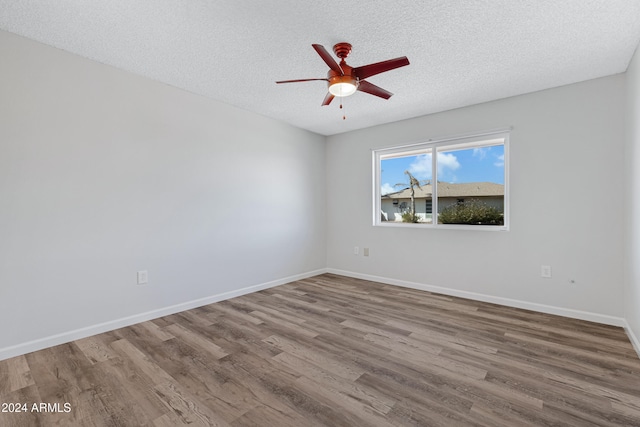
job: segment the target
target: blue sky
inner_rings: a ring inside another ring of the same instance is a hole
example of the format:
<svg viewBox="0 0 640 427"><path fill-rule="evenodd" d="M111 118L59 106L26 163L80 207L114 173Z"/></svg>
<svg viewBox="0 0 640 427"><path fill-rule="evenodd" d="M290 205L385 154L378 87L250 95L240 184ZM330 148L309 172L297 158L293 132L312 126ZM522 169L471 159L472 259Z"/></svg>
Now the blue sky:
<svg viewBox="0 0 640 427"><path fill-rule="evenodd" d="M438 153L438 180L442 182L458 183L475 182L490 182L504 184L504 145L443 152ZM386 194L408 187L408 180L403 171L408 170L421 182L432 179L431 166L431 155L421 155L381 160L381 193ZM399 183L406 183L405 187L394 185Z"/></svg>

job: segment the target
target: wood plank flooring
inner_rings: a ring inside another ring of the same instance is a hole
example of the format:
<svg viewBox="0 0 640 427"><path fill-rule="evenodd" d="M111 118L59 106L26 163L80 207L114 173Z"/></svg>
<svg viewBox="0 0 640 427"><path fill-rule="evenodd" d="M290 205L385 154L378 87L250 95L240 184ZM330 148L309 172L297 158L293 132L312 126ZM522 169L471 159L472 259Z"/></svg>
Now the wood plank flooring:
<svg viewBox="0 0 640 427"><path fill-rule="evenodd" d="M448 426L640 426L640 360L622 329L614 327L343 277L325 274L6 360L0 362L0 403L7 412L0 412L0 426ZM26 405L26 412L16 412L15 404Z"/></svg>

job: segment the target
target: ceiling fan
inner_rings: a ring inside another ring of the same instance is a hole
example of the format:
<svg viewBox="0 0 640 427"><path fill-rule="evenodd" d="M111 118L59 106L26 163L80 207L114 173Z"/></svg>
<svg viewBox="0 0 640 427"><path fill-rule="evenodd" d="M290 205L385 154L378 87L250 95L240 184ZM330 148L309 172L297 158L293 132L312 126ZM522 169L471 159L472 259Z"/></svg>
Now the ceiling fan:
<svg viewBox="0 0 640 427"><path fill-rule="evenodd" d="M346 64L345 59L350 53L352 48L351 44L344 42L336 44L332 49L340 61L339 65L328 52L322 45L316 44L311 45L330 68L327 74L327 78L303 79L277 81L276 84L312 81L326 81L328 85L328 92L322 103L323 106L329 105L335 96L342 97L351 95L357 91L368 93L385 99L389 99L394 94L365 80L369 77L404 66L409 65L409 61L406 56L362 66L358 67L352 67Z"/></svg>

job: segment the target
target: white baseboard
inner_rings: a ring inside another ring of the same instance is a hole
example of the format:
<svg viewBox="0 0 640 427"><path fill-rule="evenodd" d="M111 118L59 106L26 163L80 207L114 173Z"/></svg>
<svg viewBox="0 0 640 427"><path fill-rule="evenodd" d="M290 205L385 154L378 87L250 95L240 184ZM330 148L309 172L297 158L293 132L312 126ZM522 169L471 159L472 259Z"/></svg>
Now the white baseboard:
<svg viewBox="0 0 640 427"><path fill-rule="evenodd" d="M452 296L497 304L516 308L520 308L539 312L556 315L610 325L622 327L626 327L628 334L629 332L628 326L624 318L617 317L571 309L500 297L454 289L395 279L341 270L329 268L326 272L334 274L404 287Z"/></svg>
<svg viewBox="0 0 640 427"><path fill-rule="evenodd" d="M625 321L625 325L624 328L635 350L639 357L640 357L640 339L636 336L634 332L631 328L629 324Z"/></svg>
<svg viewBox="0 0 640 427"><path fill-rule="evenodd" d="M198 299L131 316L110 321L58 334L0 349L0 360L6 359L61 344L135 324L213 303L225 300L299 280L325 273L327 269L320 269L279 279L272 281Z"/></svg>
<svg viewBox="0 0 640 427"><path fill-rule="evenodd" d="M266 289L325 273L329 273L442 294L481 301L584 320L610 325L623 327L640 358L640 341L628 324L625 319L617 317L511 299L400 280L336 269L329 268L316 270L267 282L166 307L159 309L74 330L0 349L0 360L2 360L98 334L187 310Z"/></svg>

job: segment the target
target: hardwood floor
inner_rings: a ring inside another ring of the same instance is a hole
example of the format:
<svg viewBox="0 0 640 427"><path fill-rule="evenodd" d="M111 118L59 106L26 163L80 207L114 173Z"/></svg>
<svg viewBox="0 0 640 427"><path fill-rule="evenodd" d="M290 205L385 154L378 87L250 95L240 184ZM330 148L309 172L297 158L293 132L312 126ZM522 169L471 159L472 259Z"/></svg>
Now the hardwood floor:
<svg viewBox="0 0 640 427"><path fill-rule="evenodd" d="M0 362L0 404L12 413L0 412L1 426L200 426L526 426L640 426L640 360L622 329L576 320L343 277L325 274L21 356ZM26 412L16 412L15 404L26 405Z"/></svg>

